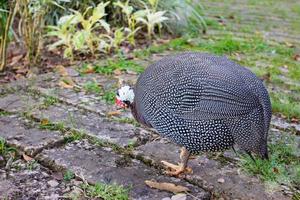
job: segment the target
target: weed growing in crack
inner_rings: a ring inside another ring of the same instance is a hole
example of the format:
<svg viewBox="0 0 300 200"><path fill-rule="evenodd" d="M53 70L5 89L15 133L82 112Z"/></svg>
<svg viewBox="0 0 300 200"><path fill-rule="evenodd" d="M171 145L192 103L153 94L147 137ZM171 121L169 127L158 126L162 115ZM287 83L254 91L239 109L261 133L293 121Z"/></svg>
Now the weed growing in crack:
<svg viewBox="0 0 300 200"><path fill-rule="evenodd" d="M16 148L12 147L9 147L7 144L5 139L1 137L0 138L0 156L2 156L5 161L8 161L10 159L14 159L15 155L17 151Z"/></svg>
<svg viewBox="0 0 300 200"><path fill-rule="evenodd" d="M31 160L30 162L29 160L26 164L26 168L31 171L32 171L37 168L38 164L37 161L33 160Z"/></svg>
<svg viewBox="0 0 300 200"><path fill-rule="evenodd" d="M83 190L86 196L90 198L99 198L107 200L128 200L129 198L129 189L127 189L120 185L114 184L107 184L101 183L97 183L94 185L85 184L81 185L81 187Z"/></svg>
<svg viewBox="0 0 300 200"><path fill-rule="evenodd" d="M55 97L51 96L45 96L45 100L44 98L42 106L44 108L48 108L50 106L55 104L59 102L59 99Z"/></svg>
<svg viewBox="0 0 300 200"><path fill-rule="evenodd" d="M67 182L68 182L75 178L75 176L74 172L73 172L70 170L66 170L63 176L63 180Z"/></svg>
<svg viewBox="0 0 300 200"><path fill-rule="evenodd" d="M85 138L85 133L73 130L68 132L67 132L65 136L64 137L64 141L65 143L69 143L77 140L81 140L81 139Z"/></svg>
<svg viewBox="0 0 300 200"><path fill-rule="evenodd" d="M53 130L55 131L56 130L63 132L66 132L64 131L68 130L62 122L54 123L48 122L44 124L42 122L39 126L40 129Z"/></svg>
<svg viewBox="0 0 300 200"><path fill-rule="evenodd" d="M100 87L96 81L87 81L83 86L84 90L88 93L100 94L98 93L102 92L102 88Z"/></svg>
<svg viewBox="0 0 300 200"><path fill-rule="evenodd" d="M10 113L6 111L0 110L0 116L6 116L10 115Z"/></svg>
<svg viewBox="0 0 300 200"><path fill-rule="evenodd" d="M112 105L113 104L115 103L115 97L116 95L114 91L105 91L102 97L105 102Z"/></svg>

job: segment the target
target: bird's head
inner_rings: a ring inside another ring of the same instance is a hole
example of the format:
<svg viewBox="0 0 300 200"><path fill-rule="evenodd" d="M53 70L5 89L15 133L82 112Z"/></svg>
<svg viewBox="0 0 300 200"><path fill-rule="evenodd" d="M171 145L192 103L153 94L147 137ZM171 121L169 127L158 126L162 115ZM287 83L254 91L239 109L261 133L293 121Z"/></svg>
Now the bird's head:
<svg viewBox="0 0 300 200"><path fill-rule="evenodd" d="M122 108L126 108L130 106L133 103L134 99L134 90L130 86L126 85L118 89L116 93L116 105Z"/></svg>

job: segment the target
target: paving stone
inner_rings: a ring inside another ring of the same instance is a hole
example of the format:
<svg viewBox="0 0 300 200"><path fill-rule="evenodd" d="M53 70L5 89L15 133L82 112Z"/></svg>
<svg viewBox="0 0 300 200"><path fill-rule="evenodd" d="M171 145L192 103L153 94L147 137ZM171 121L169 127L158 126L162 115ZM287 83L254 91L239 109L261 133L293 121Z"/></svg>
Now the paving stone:
<svg viewBox="0 0 300 200"><path fill-rule="evenodd" d="M14 94L9 94L5 96L0 98L0 109L3 110L10 112L28 112L30 111L37 106L37 105L42 103L40 100L36 99L31 96L26 95L22 94L12 93Z"/></svg>
<svg viewBox="0 0 300 200"><path fill-rule="evenodd" d="M0 116L0 136L6 139L8 144L16 147L26 152L27 155L33 156L42 150L42 149L52 147L63 143L63 137L59 133L55 131L41 130L34 128L30 128L26 127L25 122L17 117L15 116Z"/></svg>
<svg viewBox="0 0 300 200"><path fill-rule="evenodd" d="M40 162L54 169L60 170L66 168L85 178L88 182L92 183L101 182L107 184L115 183L127 187L131 188L130 195L132 199L153 200L161 199L167 197L171 197L173 193L170 193L151 188L145 185L144 180L153 180L161 182L170 182L188 187L191 191L191 194L199 199L208 199L210 194L198 187L176 178L164 176L157 174L155 170L145 165L139 161L126 156L117 154L111 151L95 146L91 150L86 150L82 147L86 141L82 140L83 141L68 144L68 147L45 150L36 157Z"/></svg>
<svg viewBox="0 0 300 200"><path fill-rule="evenodd" d="M300 124L298 123L294 123L288 122L284 119L277 116L273 116L272 118L271 125L272 125L277 128L283 130L295 130L297 134L299 134L300 136Z"/></svg>
<svg viewBox="0 0 300 200"><path fill-rule="evenodd" d="M34 163L29 166L24 160L18 159L12 163L12 167L7 171L2 171L0 167L0 199L15 200L45 199L49 199L53 200L64 199L63 196L68 195L68 189L74 187L73 181L67 182L62 180L58 181L52 177L52 172L38 163ZM50 187L47 183L55 183L56 186ZM4 173L8 175L4 177L2 175Z"/></svg>
<svg viewBox="0 0 300 200"><path fill-rule="evenodd" d="M148 137L146 132L140 128L134 126L130 124L114 122L104 118L99 115L95 113L85 111L69 105L61 105L54 105L45 110L37 110L32 112L32 114L35 118L44 119L44 118L48 119L52 122L58 123L62 123L66 126L72 128L83 131L102 140L117 144L123 147L132 144L138 143L145 140L144 137Z"/></svg>
<svg viewBox="0 0 300 200"><path fill-rule="evenodd" d="M187 175L183 178L206 189L213 193L221 196L226 199L276 199L280 200L289 198L277 192L269 194L262 183L256 178L247 176L240 172L238 168L235 164L228 161L224 161L220 162L209 158L206 154L197 156L195 159L191 159L188 164L193 170L193 174ZM179 147L172 143L166 142L166 140L157 140L138 147L134 154L137 156L142 156L146 159L150 159L150 161L159 165L162 159L175 164L179 161ZM220 183L220 179L224 179L224 183Z"/></svg>

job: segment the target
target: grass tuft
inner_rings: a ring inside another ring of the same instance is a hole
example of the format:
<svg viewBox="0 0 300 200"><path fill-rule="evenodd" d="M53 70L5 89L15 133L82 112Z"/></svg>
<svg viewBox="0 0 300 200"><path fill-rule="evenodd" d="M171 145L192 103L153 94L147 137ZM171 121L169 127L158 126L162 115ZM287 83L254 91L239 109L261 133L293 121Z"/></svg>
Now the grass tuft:
<svg viewBox="0 0 300 200"><path fill-rule="evenodd" d="M66 170L63 176L63 180L67 182L68 182L75 178L75 176L74 172L73 172L70 170Z"/></svg>
<svg viewBox="0 0 300 200"><path fill-rule="evenodd" d="M250 174L258 176L262 180L273 185L276 184L285 184L289 186L296 186L300 184L300 161L299 154L297 150L297 145L294 137L290 136L286 136L282 135L279 140L269 145L270 158L267 160L256 159L255 162L247 155L243 155L240 164L241 168Z"/></svg>
<svg viewBox="0 0 300 200"><path fill-rule="evenodd" d="M102 88L100 87L96 81L88 81L83 85L83 89L84 88L86 92L91 93L100 94L98 93L102 92Z"/></svg>
<svg viewBox="0 0 300 200"><path fill-rule="evenodd" d="M122 186L115 184L110 184L96 183L95 185L91 185L85 184L81 186L84 191L86 196L90 198L100 198L106 200L128 200L129 198L129 189L126 189Z"/></svg>

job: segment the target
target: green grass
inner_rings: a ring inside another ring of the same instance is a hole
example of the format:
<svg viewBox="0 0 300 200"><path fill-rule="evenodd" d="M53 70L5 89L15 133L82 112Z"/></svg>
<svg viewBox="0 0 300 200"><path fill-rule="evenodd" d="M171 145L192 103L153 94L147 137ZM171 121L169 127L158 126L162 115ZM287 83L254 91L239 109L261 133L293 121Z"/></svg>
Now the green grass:
<svg viewBox="0 0 300 200"><path fill-rule="evenodd" d="M74 172L73 172L70 170L66 170L63 176L63 180L67 182L68 182L75 178L75 176Z"/></svg>
<svg viewBox="0 0 300 200"><path fill-rule="evenodd" d="M94 71L97 73L108 75L114 74L113 73L114 71L118 69L118 70L125 71L133 71L137 73L140 73L144 71L144 67L134 62L134 61L122 59L117 59L117 58L114 60L108 60L106 64L102 65L95 65L94 67Z"/></svg>
<svg viewBox="0 0 300 200"><path fill-rule="evenodd" d="M17 152L16 148L12 147L9 147L7 144L5 139L1 137L0 138L0 156L1 156L6 160L10 157L15 156L13 155Z"/></svg>
<svg viewBox="0 0 300 200"><path fill-rule="evenodd" d="M105 102L112 105L115 103L115 98L116 94L115 91L105 91L102 97Z"/></svg>
<svg viewBox="0 0 300 200"><path fill-rule="evenodd" d="M271 185L278 184L284 184L288 185L292 187L300 184L300 159L295 138L289 135L281 135L281 138L277 141L269 145L269 160L256 159L255 162L247 155L244 155L239 163L242 169L249 173L249 174L258 176L262 180L267 183Z"/></svg>
<svg viewBox="0 0 300 200"><path fill-rule="evenodd" d="M9 112L0 110L0 116L7 116L11 114Z"/></svg>
<svg viewBox="0 0 300 200"><path fill-rule="evenodd" d="M98 94L101 92L102 92L102 88L100 87L96 81L87 81L83 86L84 90L89 93L93 93Z"/></svg>
<svg viewBox="0 0 300 200"><path fill-rule="evenodd" d="M277 112L281 113L290 119L291 118L293 117L300 118L300 108L299 99L300 97L297 98L292 96L292 95L287 94L278 92L276 93L270 92L270 96L272 105L272 108L273 112Z"/></svg>
<svg viewBox="0 0 300 200"><path fill-rule="evenodd" d="M99 198L105 200L128 200L129 198L129 189L126 189L122 186L115 184L110 184L96 183L95 185L91 185L85 184L81 186L84 191L86 196L90 198Z"/></svg>
<svg viewBox="0 0 300 200"><path fill-rule="evenodd" d="M44 97L42 108L48 108L50 106L55 104L59 102L59 99L55 97L51 96L45 96L45 99Z"/></svg>
<svg viewBox="0 0 300 200"><path fill-rule="evenodd" d="M55 130L63 132L65 132L67 129L63 123L61 122L57 123L53 123L49 122L48 123L42 124L43 123L39 124L39 128L41 129L52 130L56 131Z"/></svg>

